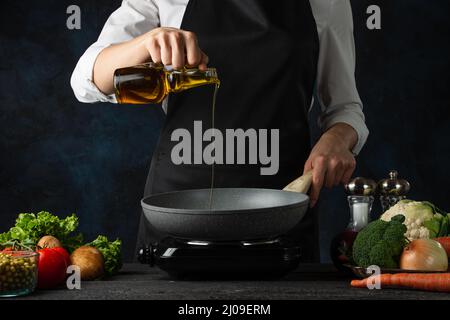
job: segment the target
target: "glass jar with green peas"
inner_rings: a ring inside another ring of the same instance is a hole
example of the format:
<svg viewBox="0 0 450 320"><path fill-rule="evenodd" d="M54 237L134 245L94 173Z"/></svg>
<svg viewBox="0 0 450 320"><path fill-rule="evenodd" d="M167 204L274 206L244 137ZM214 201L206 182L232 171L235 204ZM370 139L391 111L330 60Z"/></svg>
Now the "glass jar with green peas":
<svg viewBox="0 0 450 320"><path fill-rule="evenodd" d="M31 251L0 251L0 297L13 297L25 295L32 293L35 290L37 282L38 260L39 253Z"/></svg>

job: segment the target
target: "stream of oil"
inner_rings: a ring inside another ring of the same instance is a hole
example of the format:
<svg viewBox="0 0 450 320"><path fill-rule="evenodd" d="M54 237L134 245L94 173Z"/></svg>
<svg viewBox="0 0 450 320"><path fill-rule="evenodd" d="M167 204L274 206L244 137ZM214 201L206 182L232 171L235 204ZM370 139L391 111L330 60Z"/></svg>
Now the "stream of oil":
<svg viewBox="0 0 450 320"><path fill-rule="evenodd" d="M213 207L213 203L215 180L215 161L213 161L211 165L211 180L208 205L209 211L212 211L214 206ZM215 130L215 120L216 102L217 94L221 83L217 83L215 86L212 105L211 124L211 128ZM215 138L213 138L213 148L215 151Z"/></svg>

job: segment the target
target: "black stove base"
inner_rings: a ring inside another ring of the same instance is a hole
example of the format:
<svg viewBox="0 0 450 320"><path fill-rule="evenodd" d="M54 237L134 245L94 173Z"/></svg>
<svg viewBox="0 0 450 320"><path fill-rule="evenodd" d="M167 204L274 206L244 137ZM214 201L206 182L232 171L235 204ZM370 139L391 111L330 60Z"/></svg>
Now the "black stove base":
<svg viewBox="0 0 450 320"><path fill-rule="evenodd" d="M167 273L172 277L180 279L231 279L274 279L282 277L296 269L300 262L300 247L290 246L279 240L275 240L251 242L214 243L198 241L190 241L167 238L158 244L141 249L139 260L152 266L156 266Z"/></svg>

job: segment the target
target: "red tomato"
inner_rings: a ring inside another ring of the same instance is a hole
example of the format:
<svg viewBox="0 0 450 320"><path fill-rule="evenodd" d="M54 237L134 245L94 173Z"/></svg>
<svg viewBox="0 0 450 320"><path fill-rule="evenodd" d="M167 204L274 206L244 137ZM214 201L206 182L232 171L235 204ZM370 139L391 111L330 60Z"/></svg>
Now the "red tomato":
<svg viewBox="0 0 450 320"><path fill-rule="evenodd" d="M69 254L64 248L60 247L57 247L53 248L53 250L58 252L59 253L63 256L66 263L67 267L71 265L70 259L70 255Z"/></svg>
<svg viewBox="0 0 450 320"><path fill-rule="evenodd" d="M64 256L56 250L52 249L45 248L37 251L39 254L38 271L38 289L48 289L56 287L62 284L66 278L66 273L67 265Z"/></svg>

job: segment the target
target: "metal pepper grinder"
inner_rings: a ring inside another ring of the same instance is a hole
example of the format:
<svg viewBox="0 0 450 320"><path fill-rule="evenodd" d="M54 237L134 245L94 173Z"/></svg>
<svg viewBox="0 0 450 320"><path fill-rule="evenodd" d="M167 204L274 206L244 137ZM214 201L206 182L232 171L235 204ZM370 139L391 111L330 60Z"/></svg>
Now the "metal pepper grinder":
<svg viewBox="0 0 450 320"><path fill-rule="evenodd" d="M380 196L379 197L383 211L384 212L397 203L401 200L405 199L407 194L410 190L410 183L403 179L398 179L398 172L395 170L391 170L389 173L389 178L379 181L378 184L377 189Z"/></svg>

